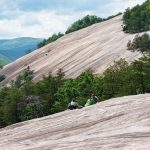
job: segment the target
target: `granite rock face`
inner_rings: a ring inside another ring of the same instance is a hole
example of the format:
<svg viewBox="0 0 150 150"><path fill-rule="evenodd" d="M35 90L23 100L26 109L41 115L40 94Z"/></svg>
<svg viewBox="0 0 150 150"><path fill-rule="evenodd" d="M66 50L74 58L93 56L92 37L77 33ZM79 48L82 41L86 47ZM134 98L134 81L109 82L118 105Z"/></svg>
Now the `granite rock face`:
<svg viewBox="0 0 150 150"><path fill-rule="evenodd" d="M60 113L45 117L15 124L2 129L0 129L0 150L149 150L150 148L150 94L142 94L144 95L128 96L117 98L110 99L110 100L98 103L92 106L81 109L69 111L65 111Z"/></svg>
<svg viewBox="0 0 150 150"><path fill-rule="evenodd" d="M104 72L109 66L113 64L114 60L117 60L121 58L125 58L129 62L130 62L140 57L139 53L135 52L131 52L127 50L127 45L128 41L133 39L135 36L135 34L125 34L122 30L122 15L101 23L95 24L91 26L72 33L66 35L62 37L56 41L43 47L43 48L37 50L17 60L16 61L5 66L3 70L0 70L0 74L7 76L6 80L0 83L0 85L5 85L18 76L21 71L29 66L35 73L34 81L38 81L45 75L51 72L55 74L59 69L63 69L65 73L67 78L79 76L84 70L91 69L96 73L100 74Z"/></svg>

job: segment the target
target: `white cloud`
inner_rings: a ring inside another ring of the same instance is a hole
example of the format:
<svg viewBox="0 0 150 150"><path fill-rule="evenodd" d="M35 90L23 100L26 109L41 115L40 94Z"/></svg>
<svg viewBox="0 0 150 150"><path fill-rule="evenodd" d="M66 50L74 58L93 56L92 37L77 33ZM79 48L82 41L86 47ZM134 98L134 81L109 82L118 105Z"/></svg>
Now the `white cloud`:
<svg viewBox="0 0 150 150"><path fill-rule="evenodd" d="M75 21L74 20L78 19L82 16L83 17L88 12L76 13L72 12L72 14L66 15L57 14L57 12L51 11L46 11L42 10L44 11L34 12L15 12L16 16L11 19L6 19L0 20L0 38L11 38L24 36L24 37L28 36L27 37L33 36L31 37L48 37L54 33L60 32L64 32L71 23Z"/></svg>
<svg viewBox="0 0 150 150"><path fill-rule="evenodd" d="M131 8L138 4L142 4L145 0L106 0L102 3L105 3L101 5L101 1L98 1L97 7L98 8L94 10L94 13L98 14L99 16L106 17L108 16L117 14L119 12L125 12L123 11L129 7Z"/></svg>
<svg viewBox="0 0 150 150"><path fill-rule="evenodd" d="M82 0L83 3L84 1L85 8L80 10L81 5L77 7L79 7L79 12L78 10L73 8L75 6L64 8L66 6L60 6L54 9L46 9L35 11L30 10L30 11L21 10L18 3L17 2L18 0L9 1L7 0L0 0L0 12L1 10L0 19L0 38L8 38L23 37L27 36L28 37L40 37L45 38L51 36L53 33L64 32L67 28L69 26L76 20L80 18L81 18L87 14L94 14L100 17L107 17L107 16L115 14L121 11L122 11L128 7L132 7L137 4L140 4L146 0L104 0L106 1L100 0Z"/></svg>
<svg viewBox="0 0 150 150"><path fill-rule="evenodd" d="M142 4L145 0L113 0L112 4L113 3L115 3L116 6L114 10L115 13L122 11L129 7L131 8L138 4Z"/></svg>

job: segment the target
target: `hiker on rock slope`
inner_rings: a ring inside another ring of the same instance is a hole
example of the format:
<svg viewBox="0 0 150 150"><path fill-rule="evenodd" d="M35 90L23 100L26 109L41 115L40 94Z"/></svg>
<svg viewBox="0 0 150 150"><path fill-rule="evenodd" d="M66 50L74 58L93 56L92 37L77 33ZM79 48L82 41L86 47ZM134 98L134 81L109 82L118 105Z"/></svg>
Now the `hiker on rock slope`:
<svg viewBox="0 0 150 150"><path fill-rule="evenodd" d="M93 94L92 94L91 98L89 97L85 105L84 106L86 107L97 103L98 101L98 97Z"/></svg>
<svg viewBox="0 0 150 150"><path fill-rule="evenodd" d="M72 110L75 109L79 108L79 107L78 103L73 100L68 104L68 109Z"/></svg>

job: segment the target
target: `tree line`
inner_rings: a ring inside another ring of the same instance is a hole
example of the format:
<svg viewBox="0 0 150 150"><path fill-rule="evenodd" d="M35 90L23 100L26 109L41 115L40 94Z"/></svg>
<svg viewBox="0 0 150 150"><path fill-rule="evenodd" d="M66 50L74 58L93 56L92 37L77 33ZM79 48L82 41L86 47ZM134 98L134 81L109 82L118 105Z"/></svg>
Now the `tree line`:
<svg viewBox="0 0 150 150"><path fill-rule="evenodd" d="M64 34L60 32L58 34L54 34L50 37L47 39L45 39L39 43L38 42L37 48L40 48L46 45L55 41L61 37L65 35Z"/></svg>

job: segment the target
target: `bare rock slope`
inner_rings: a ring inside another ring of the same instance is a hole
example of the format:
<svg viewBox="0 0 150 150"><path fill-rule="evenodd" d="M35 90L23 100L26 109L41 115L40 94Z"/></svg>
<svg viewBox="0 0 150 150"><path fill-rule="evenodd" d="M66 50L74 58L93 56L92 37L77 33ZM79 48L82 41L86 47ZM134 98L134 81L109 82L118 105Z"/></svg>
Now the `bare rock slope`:
<svg viewBox="0 0 150 150"><path fill-rule="evenodd" d="M150 148L150 94L145 94L143 95L129 96L117 98L112 99L104 102L98 103L92 106L77 110L67 111L53 115L20 123L4 128L0 130L0 150L65 150L149 150Z"/></svg>
<svg viewBox="0 0 150 150"><path fill-rule="evenodd" d="M6 84L17 76L20 72L22 70L29 66L35 71L35 76L34 80L37 81L42 78L43 75L47 75L50 72L56 73L59 68L63 69L67 77L75 77L85 70L91 68L96 73L101 73L107 68L116 60L121 58L125 58L129 62L134 60L135 58L139 57L140 54L127 51L127 44L130 39L134 39L132 38L136 35L126 34L122 31L122 15L101 23L99 23L75 32L68 34L56 41L23 57L12 63L8 65L2 70L1 69L0 74L3 74L7 76L7 79L1 84Z"/></svg>

